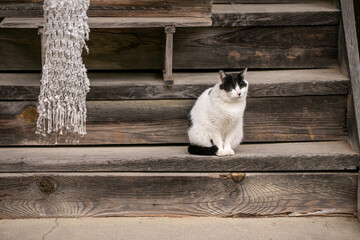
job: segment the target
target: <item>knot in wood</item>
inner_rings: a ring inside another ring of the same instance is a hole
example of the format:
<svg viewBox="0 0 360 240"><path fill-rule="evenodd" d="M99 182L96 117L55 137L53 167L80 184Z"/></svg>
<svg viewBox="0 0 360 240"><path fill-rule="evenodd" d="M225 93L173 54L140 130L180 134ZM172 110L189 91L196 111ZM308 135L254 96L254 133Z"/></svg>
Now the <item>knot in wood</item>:
<svg viewBox="0 0 360 240"><path fill-rule="evenodd" d="M30 106L28 107L23 111L21 116L22 116L27 123L32 123L36 122L37 118L38 118L38 114L37 110L34 106Z"/></svg>
<svg viewBox="0 0 360 240"><path fill-rule="evenodd" d="M45 194L48 195L49 195L54 192L55 187L54 183L50 180L48 179L44 179L40 182L39 187L40 191Z"/></svg>

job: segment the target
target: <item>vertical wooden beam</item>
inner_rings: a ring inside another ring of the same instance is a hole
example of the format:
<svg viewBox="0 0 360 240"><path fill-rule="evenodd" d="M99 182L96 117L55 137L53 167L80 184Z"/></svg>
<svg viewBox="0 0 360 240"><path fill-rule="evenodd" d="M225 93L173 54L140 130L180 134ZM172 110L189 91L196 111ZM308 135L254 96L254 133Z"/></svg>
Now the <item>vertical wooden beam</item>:
<svg viewBox="0 0 360 240"><path fill-rule="evenodd" d="M163 75L164 82L166 86L172 86L174 83L172 68L173 62L173 35L175 32L175 26L173 25L169 26L166 26L165 29L166 37L165 56L165 66L164 70Z"/></svg>
<svg viewBox="0 0 360 240"><path fill-rule="evenodd" d="M355 21L354 2L351 0L340 0L342 12L342 17L344 32L347 53L347 57L349 65L349 73L351 81L351 87L353 102L353 109L348 109L348 111L353 111L354 119L353 126L349 126L347 127L352 128L357 132L356 136L349 135L349 141L351 145L357 149L359 149L360 137L359 139L360 128L359 130L360 124L360 67L359 50L358 46L356 26ZM358 216L360 220L360 186L358 192Z"/></svg>
<svg viewBox="0 0 360 240"><path fill-rule="evenodd" d="M354 0L355 20L356 22L357 35L358 41L358 48L360 45L360 0ZM358 217L360 221L360 172L359 170L358 181L358 203L357 201L358 207ZM360 145L358 142L358 146ZM360 55L360 50L359 53ZM359 152L359 149L358 150Z"/></svg>
<svg viewBox="0 0 360 240"><path fill-rule="evenodd" d="M344 21L340 20L339 32L338 41L338 62L341 73L342 73L348 77L350 77L349 74L349 66L347 52L346 46L344 33L343 22Z"/></svg>

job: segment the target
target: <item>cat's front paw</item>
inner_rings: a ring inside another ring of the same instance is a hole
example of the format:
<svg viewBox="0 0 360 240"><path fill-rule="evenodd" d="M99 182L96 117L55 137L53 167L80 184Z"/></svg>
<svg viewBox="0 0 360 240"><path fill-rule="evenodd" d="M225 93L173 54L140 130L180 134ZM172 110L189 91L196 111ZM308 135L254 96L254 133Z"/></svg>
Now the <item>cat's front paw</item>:
<svg viewBox="0 0 360 240"><path fill-rule="evenodd" d="M228 156L236 155L235 154L234 150L230 148L231 149L227 149L223 150L227 153Z"/></svg>
<svg viewBox="0 0 360 240"><path fill-rule="evenodd" d="M221 149L219 149L216 153L216 155L221 157L222 156L226 156L227 154L227 152L225 150Z"/></svg>
<svg viewBox="0 0 360 240"><path fill-rule="evenodd" d="M221 149L217 151L216 154L218 156L230 156L235 154L234 150L230 149L225 149L227 150Z"/></svg>

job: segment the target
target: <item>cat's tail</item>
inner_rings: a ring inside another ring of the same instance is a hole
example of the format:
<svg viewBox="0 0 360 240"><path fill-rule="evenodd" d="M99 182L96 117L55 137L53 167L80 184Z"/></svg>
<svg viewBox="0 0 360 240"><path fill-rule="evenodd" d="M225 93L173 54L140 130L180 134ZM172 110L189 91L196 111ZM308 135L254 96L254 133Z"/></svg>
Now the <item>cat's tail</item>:
<svg viewBox="0 0 360 240"><path fill-rule="evenodd" d="M203 147L195 145L190 144L188 147L188 151L190 154L199 155L216 155L217 150L218 152L218 147L215 145L214 145L211 147Z"/></svg>

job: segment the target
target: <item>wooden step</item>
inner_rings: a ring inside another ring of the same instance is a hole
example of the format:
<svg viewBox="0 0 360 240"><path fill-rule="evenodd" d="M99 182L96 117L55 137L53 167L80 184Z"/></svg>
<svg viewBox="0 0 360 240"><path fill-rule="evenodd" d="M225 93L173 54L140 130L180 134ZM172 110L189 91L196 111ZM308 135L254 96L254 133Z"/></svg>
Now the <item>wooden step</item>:
<svg viewBox="0 0 360 240"><path fill-rule="evenodd" d="M266 216L349 215L356 215L356 204L358 173L207 173L110 173L0 173L0 218L88 217L143 216L208 216L225 217Z"/></svg>
<svg viewBox="0 0 360 240"><path fill-rule="evenodd" d="M138 18L132 17L94 17L88 19L88 23L90 28L156 28L174 25L174 26L179 27L203 27L212 25L212 21L210 17L206 18L192 17L151 17L153 18L147 17ZM0 24L0 28L38 28L44 26L44 18L13 18L9 17L4 19Z"/></svg>
<svg viewBox="0 0 360 240"><path fill-rule="evenodd" d="M172 16L160 17L105 17L93 17L88 20L90 28L129 28L152 27L162 27L166 25L175 25L179 27L204 26L277 26L302 25L334 25L339 24L340 14L340 10L329 2L315 2L310 3L288 4L217 4L213 5L211 17L188 17L180 16L176 17ZM37 28L43 25L43 18L24 18L11 16L4 19L0 24L0 28ZM0 6L0 17L1 15L1 4Z"/></svg>
<svg viewBox="0 0 360 240"><path fill-rule="evenodd" d="M111 172L115 171L124 172L239 172L292 171L355 171L359 165L358 153L352 150L346 142L334 142L318 142L259 144L242 144L236 150L236 155L231 157L199 156L188 154L186 146L159 146L103 147L57 147L53 148L33 147L0 148L0 173L41 172Z"/></svg>
<svg viewBox="0 0 360 240"><path fill-rule="evenodd" d="M302 25L334 25L339 24L340 16L341 13L339 9L330 2L323 2L316 1L312 2L304 3L274 4L213 4L212 13L213 26L279 26Z"/></svg>
<svg viewBox="0 0 360 240"><path fill-rule="evenodd" d="M327 68L337 65L338 45L338 25L330 25L328 26L295 26L273 27L214 27L178 28L174 36L174 45L173 66L174 70L187 69L220 69L218 68L235 69L245 67L258 68ZM163 68L165 41L164 28L133 28L131 29L92 29L88 43L90 51L88 55L84 53L84 62L88 70L118 70L155 69L159 70ZM0 29L0 71L41 70L41 60L40 37L36 29Z"/></svg>
<svg viewBox="0 0 360 240"><path fill-rule="evenodd" d="M90 80L91 86L90 92L87 96L87 100L95 100L164 99L195 99L206 89L213 86L218 80L218 72L206 72L200 73L194 72L174 73L175 83L171 88L164 87L161 73L111 72L89 72L88 76ZM250 97L266 97L320 95L345 95L348 93L350 80L340 72L338 68L332 69L314 69L292 70L249 71L247 77L249 84L249 93ZM0 100L37 100L39 93L40 79L41 77L39 73L0 73Z"/></svg>
<svg viewBox="0 0 360 240"><path fill-rule="evenodd" d="M261 98L249 98L244 118L244 142L314 141L323 140L342 140L347 138L346 115L347 95L328 96L277 97ZM79 142L84 145L113 144L152 144L187 143L188 115L195 101L191 100L127 100L123 101L88 101L87 106L88 111L87 126L87 135ZM37 114L36 109L37 101L1 101L0 106L0 145L4 146L11 145L51 145L55 143L54 138L42 139L35 135ZM61 144L65 144L64 139L61 139Z"/></svg>
<svg viewBox="0 0 360 240"><path fill-rule="evenodd" d="M206 88L216 83L218 77L216 73L178 73L175 77L175 84L173 89L167 89L161 84L161 80L152 74L135 74L131 77L127 74L116 75L112 73L90 75L93 86L87 103L88 113L87 125L88 133L79 144L148 144L187 143L188 115L197 97ZM244 118L245 124L245 142L342 140L346 138L346 119L348 79L335 69L323 70L256 71L248 71L250 86L248 103ZM40 139L35 134L37 112L36 111L36 99L39 83L37 83L40 74L3 74L1 80L0 96L3 101L0 102L0 145L41 145L54 144L54 139ZM26 99L30 101L17 101Z"/></svg>
<svg viewBox="0 0 360 240"><path fill-rule="evenodd" d="M321 142L315 143L261 144L239 146L236 156L220 158L188 155L185 147L99 147L53 148L0 148L0 218L78 217L123 216L206 216L229 217L264 216L353 215L356 211L356 200L358 173L350 171L358 168L358 156L345 142Z"/></svg>
<svg viewBox="0 0 360 240"><path fill-rule="evenodd" d="M115 0L90 0L90 6L87 14L90 16L110 16L133 17L182 17L186 16L191 17L210 17L212 0L203 0L199 1L187 0L173 0L169 1L157 0L148 0L144 1L132 0L121 1ZM0 17L43 17L43 0L3 0L0 4Z"/></svg>
<svg viewBox="0 0 360 240"><path fill-rule="evenodd" d="M337 64L338 25L340 17L340 11L328 2L320 2L316 1L299 4L243 4L239 5L215 4L212 16L213 26L228 26L219 28L206 27L185 29L179 29L174 38L174 69L206 69L251 67L252 68L317 68L332 67ZM209 16L201 17L187 16L183 11L180 17L176 15L151 18L134 18L134 16L118 18L90 18L90 25L101 29L92 29L89 43L90 55L84 55L84 60L88 69L92 70L141 69L163 69L164 35L163 29L112 29L120 27L157 27L175 23L179 26L207 26L211 24ZM40 49L40 40L36 29L0 29L0 53L3 57L0 61L0 70L41 70ZM4 7L7 3L0 4L0 15L11 17L2 21L1 26L6 27L37 27L42 24L35 19L14 19L14 17L29 17L31 10L25 8L25 13L21 9L31 3L23 5L18 2L9 4L16 9L14 14L10 14L9 6ZM244 28L239 26L254 26L250 28Z"/></svg>

